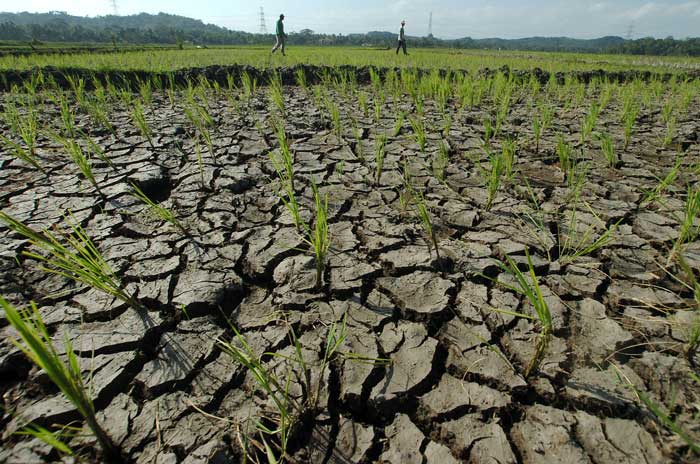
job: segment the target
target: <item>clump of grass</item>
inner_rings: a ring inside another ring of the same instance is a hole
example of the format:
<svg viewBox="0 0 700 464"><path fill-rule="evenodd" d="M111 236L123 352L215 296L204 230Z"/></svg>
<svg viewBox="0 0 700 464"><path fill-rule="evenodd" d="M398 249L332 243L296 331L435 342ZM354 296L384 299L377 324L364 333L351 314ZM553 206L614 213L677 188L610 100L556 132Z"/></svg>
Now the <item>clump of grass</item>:
<svg viewBox="0 0 700 464"><path fill-rule="evenodd" d="M123 462L120 452L96 419L95 410L89 390L83 380L80 366L69 337L66 333L63 341L67 360L67 364L55 349L47 329L35 304L31 303L30 308L20 311L0 296L0 304L8 321L19 334L20 340L12 340L15 345L35 364L45 372L51 381L55 384L81 415L97 439L102 449L103 457L107 462ZM53 444L59 449L63 448L57 443Z"/></svg>
<svg viewBox="0 0 700 464"><path fill-rule="evenodd" d="M83 175L99 193L100 189L93 172L91 163L89 159L85 154L79 144L74 140L65 139L63 142L64 146L72 161L76 164Z"/></svg>
<svg viewBox="0 0 700 464"><path fill-rule="evenodd" d="M415 201L416 211L419 218L429 240L428 242L429 248L431 248L430 244L432 243L432 248L434 248L438 261L441 259L440 256L437 237L435 231L430 211L424 196L419 192L412 192L412 197Z"/></svg>
<svg viewBox="0 0 700 464"><path fill-rule="evenodd" d="M486 204L484 208L485 211L489 211L494 203L497 194L500 187L502 177L504 172L505 164L502 153L493 153L487 150L487 155L489 159L489 168L488 170L484 168L478 163L478 167L481 174L485 181L488 195Z"/></svg>
<svg viewBox="0 0 700 464"><path fill-rule="evenodd" d="M23 251L22 255L44 264L41 269L46 272L62 276L101 291L126 303L135 309L141 308L137 301L124 289L119 279L71 213L64 218L72 232L61 233L57 236L47 230L39 232L1 211L0 219L13 231L28 239L30 245L42 252Z"/></svg>
<svg viewBox="0 0 700 464"><path fill-rule="evenodd" d="M314 196L315 206L315 213L314 227L304 224L306 231L306 236L303 240L312 250L315 258L316 268L316 286L318 289L322 288L323 282L323 275L325 268L327 255L330 249L330 238L328 222L328 194L322 197L315 182L312 177L312 188Z"/></svg>
<svg viewBox="0 0 700 464"><path fill-rule="evenodd" d="M375 185L380 185L380 181L383 170L386 149L387 139L385 135L379 135L375 142L375 159L376 163L375 180Z"/></svg>
<svg viewBox="0 0 700 464"><path fill-rule="evenodd" d="M135 184L131 182L131 186L133 190L132 195L139 200L148 206L150 211L158 218L173 225L185 235L189 235L188 231L176 217L174 213L171 210L156 203L152 200Z"/></svg>
<svg viewBox="0 0 700 464"><path fill-rule="evenodd" d="M494 282L524 296L532 306L535 312L535 317L524 313L496 309L496 311L509 315L539 322L540 331L536 341L534 354L523 375L528 379L538 368L547 351L551 338L553 329L552 318L548 305L542 294L530 255L526 248L526 254L528 265L527 273L522 272L514 260L510 256L506 256L506 262L497 261L496 263L501 271L515 277L516 285L509 285L500 280Z"/></svg>

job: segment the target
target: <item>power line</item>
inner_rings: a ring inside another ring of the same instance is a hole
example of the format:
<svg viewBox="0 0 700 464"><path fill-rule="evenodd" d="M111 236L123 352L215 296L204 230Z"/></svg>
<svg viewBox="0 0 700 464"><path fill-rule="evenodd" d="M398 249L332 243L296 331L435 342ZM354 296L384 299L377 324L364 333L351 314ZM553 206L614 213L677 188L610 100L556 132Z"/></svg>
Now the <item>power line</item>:
<svg viewBox="0 0 700 464"><path fill-rule="evenodd" d="M268 33L265 19L264 9L261 5L260 10L260 28L259 30L260 34L266 34Z"/></svg>

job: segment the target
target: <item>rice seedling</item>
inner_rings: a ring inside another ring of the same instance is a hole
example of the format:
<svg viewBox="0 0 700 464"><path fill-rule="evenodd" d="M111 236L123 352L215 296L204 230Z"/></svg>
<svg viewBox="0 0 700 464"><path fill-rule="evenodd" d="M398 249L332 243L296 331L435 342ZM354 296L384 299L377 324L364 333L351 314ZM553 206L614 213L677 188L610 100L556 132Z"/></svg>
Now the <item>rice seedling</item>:
<svg viewBox="0 0 700 464"><path fill-rule="evenodd" d="M21 430L14 435L19 435L30 436L39 440L56 450L63 456L73 456L75 453L72 448L66 444L66 441L70 441L77 433L65 433L66 427L54 432L35 424L28 424Z"/></svg>
<svg viewBox="0 0 700 464"><path fill-rule="evenodd" d="M243 93L249 103L255 95L257 88L258 83L256 77L252 77L246 70L241 75L241 81L243 89Z"/></svg>
<svg viewBox="0 0 700 464"><path fill-rule="evenodd" d="M441 260L439 249L438 242L429 208L423 195L419 192L412 191L412 197L414 200L417 214L425 231L428 238L428 245L430 250L431 244L435 251L438 262Z"/></svg>
<svg viewBox="0 0 700 464"><path fill-rule="evenodd" d="M47 171L38 161L37 157L28 150L11 140L0 134L0 142L5 145L7 150L20 160L32 166L40 171L47 176Z"/></svg>
<svg viewBox="0 0 700 464"><path fill-rule="evenodd" d="M62 94L57 99L60 110L61 115L61 119L63 127L63 132L65 136L70 138L74 137L76 132L75 125L75 116L72 111L70 107L66 98Z"/></svg>
<svg viewBox="0 0 700 464"><path fill-rule="evenodd" d="M589 111L582 121L582 126L580 136L580 143L583 147L596 127L600 111L600 107L597 102L593 102L590 107Z"/></svg>
<svg viewBox="0 0 700 464"><path fill-rule="evenodd" d="M353 135L355 143L354 144L354 151L355 155L360 161L364 163L365 159L364 152L364 147L362 142L363 132L360 128L358 128L356 121L353 126Z"/></svg>
<svg viewBox="0 0 700 464"><path fill-rule="evenodd" d="M634 126L637 120L639 112L639 107L633 99L633 94L627 93L623 98L623 108L622 119L624 138L625 141L624 146L624 151L628 148L633 134Z"/></svg>
<svg viewBox="0 0 700 464"><path fill-rule="evenodd" d="M415 140L421 152L424 153L427 145L427 140L426 129L422 117L413 117L409 118L410 122L414 135Z"/></svg>
<svg viewBox="0 0 700 464"><path fill-rule="evenodd" d="M551 338L553 329L552 318L548 305L542 294L529 251L525 250L529 270L525 273L520 270L517 264L510 256L506 256L506 262L496 261L496 265L505 273L515 278L515 284L511 285L501 280L488 279L512 291L525 297L534 310L535 316L519 312L508 311L500 309L494 310L504 314L539 322L539 333L535 342L535 348L533 356L522 376L529 378L538 368L547 351Z"/></svg>
<svg viewBox="0 0 700 464"><path fill-rule="evenodd" d="M365 118L369 117L369 109L367 99L367 95L363 92L359 92L358 95L358 106Z"/></svg>
<svg viewBox="0 0 700 464"><path fill-rule="evenodd" d="M557 139L557 144L556 151L558 156L560 169L566 174L567 181L571 181L571 174L576 161L571 145L565 140L563 136L559 135Z"/></svg>
<svg viewBox="0 0 700 464"><path fill-rule="evenodd" d="M105 462L122 462L122 458L118 449L98 422L95 414L95 410L89 389L84 383L78 358L73 349L70 337L66 334L63 341L67 362L64 362L54 346L36 305L32 302L29 308L20 311L0 296L0 306L4 310L6 319L18 333L20 340L11 341L35 364L45 372L51 381L55 384L81 415L100 444Z"/></svg>
<svg viewBox="0 0 700 464"><path fill-rule="evenodd" d="M62 142L64 147L71 159L76 165L84 176L90 183L94 187L97 192L101 192L99 186L95 178L90 160L85 154L79 144L75 140L69 139L63 139Z"/></svg>
<svg viewBox="0 0 700 464"><path fill-rule="evenodd" d="M380 181L383 170L387 140L386 136L382 134L378 136L375 142L375 160L376 164L375 177L375 184L380 186Z"/></svg>
<svg viewBox="0 0 700 464"><path fill-rule="evenodd" d="M306 92L308 92L308 82L305 70L301 68L300 68L295 71L295 80L296 84Z"/></svg>
<svg viewBox="0 0 700 464"><path fill-rule="evenodd" d="M589 255L606 246L611 242L616 231L622 219L617 222L607 226L586 202L585 205L595 221L587 227L583 233L579 232L577 203L575 200L570 214L565 238L562 241L562 233L559 229L559 241L558 245L559 261L562 265L569 264L581 257ZM601 227L604 230L594 239L597 227Z"/></svg>
<svg viewBox="0 0 700 464"><path fill-rule="evenodd" d="M325 268L327 255L330 249L330 237L328 223L328 193L322 198L315 181L312 177L312 188L314 196L315 206L315 217L313 230L309 225L303 224L306 231L306 237L302 239L312 250L315 258L316 268L316 285L317 289L321 289L323 284L323 275Z"/></svg>
<svg viewBox="0 0 700 464"><path fill-rule="evenodd" d="M517 150L517 141L509 138L503 142L502 147L503 171L507 179L511 180L513 176L514 172L514 168L516 160Z"/></svg>
<svg viewBox="0 0 700 464"><path fill-rule="evenodd" d="M327 99L325 105L330 117L331 122L333 130L333 132L338 138L342 138L342 130L343 128L341 119L340 110L338 106L335 102L330 99Z"/></svg>
<svg viewBox="0 0 700 464"><path fill-rule="evenodd" d="M397 115L397 116L392 133L393 138L394 137L398 137L402 131L406 116L405 112L401 111L399 111Z"/></svg>
<svg viewBox="0 0 700 464"><path fill-rule="evenodd" d="M284 116L285 112L285 101L282 89L281 76L277 73L273 73L269 81L269 97L270 99L281 116Z"/></svg>
<svg viewBox="0 0 700 464"><path fill-rule="evenodd" d="M690 451L700 456L700 442L698 442L682 428L674 418L673 412L664 411L663 407L652 399L643 391L635 386L633 382L628 377L624 375L618 367L613 364L615 368L619 383L632 391L639 400L657 419L661 424L679 437L688 447Z"/></svg>
<svg viewBox="0 0 700 464"><path fill-rule="evenodd" d="M505 163L503 155L500 153L493 153L486 151L489 158L490 170L485 173L487 191L488 195L487 202L484 208L486 211L490 211L500 187L502 175L503 175L505 167Z"/></svg>
<svg viewBox="0 0 700 464"><path fill-rule="evenodd" d="M449 165L449 148L445 141L441 140L438 146L438 151L432 160L432 169L435 176L439 181L444 182L446 177L446 170Z"/></svg>
<svg viewBox="0 0 700 464"><path fill-rule="evenodd" d="M146 138L151 148L155 149L153 141L153 135L150 127L148 123L145 118L142 105L139 101L135 101L132 107L131 116L132 121L139 130L142 136Z"/></svg>
<svg viewBox="0 0 700 464"><path fill-rule="evenodd" d="M138 84L139 88L139 93L144 104L146 106L150 108L153 113L153 91L151 86L151 82L149 80L143 81L139 80Z"/></svg>
<svg viewBox="0 0 700 464"><path fill-rule="evenodd" d="M606 160L609 167L614 168L616 167L618 162L616 153L615 152L615 144L612 138L609 134L605 133L601 133L598 137L600 142L600 148Z"/></svg>
<svg viewBox="0 0 700 464"><path fill-rule="evenodd" d="M659 184L653 189L646 192L643 202L648 202L650 203L655 201L668 190L669 187L673 185L680 172L682 161L683 160L680 153L676 158L674 164L664 178L657 178Z"/></svg>
<svg viewBox="0 0 700 464"><path fill-rule="evenodd" d="M677 121L675 116L671 116L666 122L666 132L663 138L663 146L666 147L670 146L673 142L676 135L677 125Z"/></svg>
<svg viewBox="0 0 700 464"><path fill-rule="evenodd" d="M84 135L83 138L88 150L90 151L91 155L93 155L103 162L111 168L116 170L117 169L112 160L108 157L103 149L93 140L89 137Z"/></svg>
<svg viewBox="0 0 700 464"><path fill-rule="evenodd" d="M482 144L486 149L490 149L492 140L495 135L494 129L494 125L492 120L490 117L486 117L483 119L484 133L482 140Z"/></svg>
<svg viewBox="0 0 700 464"><path fill-rule="evenodd" d="M381 122L382 114L382 108L383 102L380 98L376 97L375 98L373 102L374 110L374 121L376 126L379 126Z"/></svg>
<svg viewBox="0 0 700 464"><path fill-rule="evenodd" d="M673 248L668 258L667 267L670 266L671 262L682 253L683 245L695 241L700 235L700 189L688 186L684 210L684 214L681 220L679 233Z"/></svg>
<svg viewBox="0 0 700 464"><path fill-rule="evenodd" d="M161 220L171 224L185 235L189 237L189 233L187 230L177 218L173 212L167 208L156 203L152 200L135 184L131 182L132 192L132 196L147 205L152 214Z"/></svg>
<svg viewBox="0 0 700 464"><path fill-rule="evenodd" d="M443 137L448 138L450 137L453 122L452 117L449 113L447 113L443 116L442 131Z"/></svg>

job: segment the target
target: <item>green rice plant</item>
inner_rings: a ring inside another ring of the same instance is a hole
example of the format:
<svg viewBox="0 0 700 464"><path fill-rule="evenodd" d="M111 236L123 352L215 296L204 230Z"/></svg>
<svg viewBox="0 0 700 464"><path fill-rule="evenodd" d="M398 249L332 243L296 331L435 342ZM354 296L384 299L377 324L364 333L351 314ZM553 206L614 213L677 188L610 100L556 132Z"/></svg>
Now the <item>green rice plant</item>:
<svg viewBox="0 0 700 464"><path fill-rule="evenodd" d="M684 214L681 220L679 233L673 248L668 258L667 267L679 256L682 256L682 249L685 244L695 241L700 235L700 189L688 186L684 210Z"/></svg>
<svg viewBox="0 0 700 464"><path fill-rule="evenodd" d="M673 185L680 172L683 159L680 153L676 158L674 164L664 178L657 178L659 184L653 189L646 192L643 202L654 202L667 191L669 187Z"/></svg>
<svg viewBox="0 0 700 464"><path fill-rule="evenodd" d="M62 142L71 159L76 165L84 176L90 183L94 187L96 191L100 192L99 186L94 176L90 159L86 156L81 147L75 140L69 139L64 139Z"/></svg>
<svg viewBox="0 0 700 464"><path fill-rule="evenodd" d="M453 121L452 117L449 113L445 113L443 116L442 121L443 119L442 128L442 133L445 138L449 138L450 137Z"/></svg>
<svg viewBox="0 0 700 464"><path fill-rule="evenodd" d="M214 147L211 133L209 129L206 125L200 126L200 133L206 144L210 155L214 164L217 164L217 160Z"/></svg>
<svg viewBox="0 0 700 464"><path fill-rule="evenodd" d="M245 70L241 75L241 81L243 89L243 93L249 103L255 95L257 88L257 78L253 77Z"/></svg>
<svg viewBox="0 0 700 464"><path fill-rule="evenodd" d="M406 113L402 111L399 111L397 115L396 122L395 120L393 131L392 133L393 137L398 137L402 131L406 116Z"/></svg>
<svg viewBox="0 0 700 464"><path fill-rule="evenodd" d="M502 147L502 156L504 167L503 166L504 173L507 179L510 180L513 178L515 162L516 162L517 148L517 141L509 138L503 142Z"/></svg>
<svg viewBox="0 0 700 464"><path fill-rule="evenodd" d="M553 330L552 317L547 303L542 294L528 249L525 250L529 270L525 273L520 270L517 264L510 256L506 256L506 262L496 261L497 266L505 273L515 278L515 284L511 285L500 280L488 279L512 291L525 297L535 311L534 317L524 313L495 309L495 310L504 314L539 322L539 334L535 343L535 348L533 356L523 374L525 378L529 378L538 368L547 351L551 338Z"/></svg>
<svg viewBox="0 0 700 464"><path fill-rule="evenodd" d="M532 127L533 135L535 142L535 154L539 153L539 147L542 134L543 130L543 126L540 118L536 116L532 120Z"/></svg>
<svg viewBox="0 0 700 464"><path fill-rule="evenodd" d="M383 170L384 161L386 152L387 139L385 135L378 135L375 144L375 160L376 164L375 179L375 184L380 186L380 181Z"/></svg>
<svg viewBox="0 0 700 464"><path fill-rule="evenodd" d="M639 107L634 100L634 96L627 92L623 97L623 104L622 119L624 138L625 141L624 146L624 151L628 148L633 134L634 126L637 120L639 112Z"/></svg>
<svg viewBox="0 0 700 464"><path fill-rule="evenodd" d="M363 134L361 129L358 127L356 121L353 126L353 135L355 142L355 155L363 164L365 160L363 143L362 142L362 138Z"/></svg>
<svg viewBox="0 0 700 464"><path fill-rule="evenodd" d="M493 122L490 117L486 117L483 119L484 133L482 140L482 144L486 149L490 149L491 145L491 142L495 135L495 131Z"/></svg>
<svg viewBox="0 0 700 464"><path fill-rule="evenodd" d="M589 225L583 233L579 233L577 211L578 213L577 201L574 201L572 211L567 226L567 233L563 242L561 239L562 234L560 229L558 234L560 239L558 244L559 262L563 265L569 264L581 257L589 255L608 245L612 240L617 228L623 219L621 219L617 222L607 226L589 205L584 203L588 210L597 222ZM604 228L604 230L598 237L594 239L596 232L596 223Z"/></svg>
<svg viewBox="0 0 700 464"><path fill-rule="evenodd" d="M601 133L598 137L600 142L600 148L606 160L609 167L614 168L616 167L618 162L616 153L615 152L615 144L612 138L609 134L605 133Z"/></svg>
<svg viewBox="0 0 700 464"><path fill-rule="evenodd" d="M93 140L84 134L83 138L86 145L90 153L106 164L112 169L117 170L116 166L114 164L111 159L107 156L104 150Z"/></svg>
<svg viewBox="0 0 700 464"><path fill-rule="evenodd" d="M18 333L20 340L11 341L35 364L45 372L49 378L61 391L82 416L101 446L104 459L109 462L123 462L120 452L96 419L95 410L91 397L91 393L83 380L78 358L73 349L70 337L66 334L63 341L67 362L64 362L54 346L36 305L32 302L29 309L19 310L0 296L0 306L4 310L6 319Z"/></svg>
<svg viewBox="0 0 700 464"><path fill-rule="evenodd" d="M510 111L511 97L512 88L509 86L507 86L502 95L500 101L497 113L496 114L496 121L494 129L494 136L500 134L502 127L505 122Z"/></svg>
<svg viewBox="0 0 700 464"><path fill-rule="evenodd" d="M429 250L431 247L431 242L435 251L438 262L441 258L439 252L438 242L429 208L422 193L418 192L412 191L412 197L414 200L417 214L425 231L429 241L428 242Z"/></svg>
<svg viewBox="0 0 700 464"><path fill-rule="evenodd" d="M57 451L63 456L72 456L75 454L72 448L67 445L65 441L70 441L77 433L65 433L66 427L61 430L54 432L35 424L28 424L21 430L15 433L15 435L28 436L38 439Z"/></svg>
<svg viewBox="0 0 700 464"><path fill-rule="evenodd" d="M40 171L46 175L48 174L44 167L39 163L37 157L28 150L11 140L0 134L0 141L6 148L11 153L17 158L22 161L32 166Z"/></svg>
<svg viewBox="0 0 700 464"><path fill-rule="evenodd" d="M439 181L444 182L446 177L446 170L449 165L449 148L445 141L441 140L438 146L438 151L432 160L432 169L435 176Z"/></svg>
<svg viewBox="0 0 700 464"><path fill-rule="evenodd" d="M198 137L195 137L194 140L195 153L197 161L199 176L200 174L200 185L204 188L205 186L204 177L203 160L201 147L200 142Z"/></svg>
<svg viewBox="0 0 700 464"><path fill-rule="evenodd" d="M151 86L151 82L149 80L143 81L143 82L139 80L138 84L139 88L139 92L144 105L148 106L153 113L153 91Z"/></svg>
<svg viewBox="0 0 700 464"><path fill-rule="evenodd" d="M358 92L358 106L362 113L366 119L369 115L369 111L366 93L362 92Z"/></svg>
<svg viewBox="0 0 700 464"><path fill-rule="evenodd" d="M421 152L424 153L427 145L427 139L426 130L423 119L420 117L409 117L410 122L414 135L415 140Z"/></svg>
<svg viewBox="0 0 700 464"><path fill-rule="evenodd" d="M582 126L580 136L580 144L583 146L588 140L590 136L594 130L597 124L598 119L600 112L600 107L598 102L593 102L588 112L582 121Z"/></svg>
<svg viewBox="0 0 700 464"><path fill-rule="evenodd" d="M497 194L500 187L501 181L505 168L505 161L502 153L491 153L487 151L488 156L489 158L490 170L486 172L486 185L488 196L487 202L485 206L485 211L490 211Z"/></svg>
<svg viewBox="0 0 700 464"><path fill-rule="evenodd" d="M285 101L282 89L281 76L277 73L273 73L269 80L269 97L272 102L281 116L285 116Z"/></svg>
<svg viewBox="0 0 700 464"><path fill-rule="evenodd" d="M640 402L654 415L661 424L680 438L688 447L688 449L700 457L700 442L697 441L683 429L673 417L673 413L664 411L663 407L652 399L643 391L635 386L633 382L628 377L624 375L618 367L613 364L618 378L619 383L635 393Z"/></svg>
<svg viewBox="0 0 700 464"><path fill-rule="evenodd" d="M369 72L371 84L375 94L376 95L380 94L383 90L383 85L381 77L377 71L374 67L370 67Z"/></svg>
<svg viewBox="0 0 700 464"><path fill-rule="evenodd" d="M668 147L672 144L676 134L677 126L677 121L675 116L671 116L666 122L666 132L663 138L663 143L664 147Z"/></svg>
<svg viewBox="0 0 700 464"><path fill-rule="evenodd" d="M301 68L300 68L295 71L295 80L298 86L301 87L306 93L308 90L308 82L305 70Z"/></svg>
<svg viewBox="0 0 700 464"><path fill-rule="evenodd" d="M567 178L567 181L570 181L570 174L573 168L576 163L576 159L572 148L570 144L565 140L563 136L559 135L557 139L557 144L556 151L558 156L560 169L564 172Z"/></svg>
<svg viewBox="0 0 700 464"><path fill-rule="evenodd" d="M294 180L295 176L294 163L295 163L294 156L291 150L284 127L280 123L277 127L275 132L279 146L279 157L270 154L269 156L275 170L282 181L289 186L287 187L293 191L294 191Z"/></svg>
<svg viewBox="0 0 700 464"><path fill-rule="evenodd" d="M155 149L153 141L153 137L151 129L147 121L146 121L142 105L139 101L134 101L132 108L131 114L131 118L133 123L139 130L144 138L146 138L151 148Z"/></svg>
<svg viewBox="0 0 700 464"><path fill-rule="evenodd" d="M132 196L147 205L154 216L164 221L169 223L175 227L186 236L189 236L189 233L171 210L156 203L152 200L135 184L131 182L132 192Z"/></svg>
<svg viewBox="0 0 700 464"><path fill-rule="evenodd" d="M342 131L343 127L341 117L339 106L335 102L328 98L325 103L326 108L329 114L333 130L333 132L338 138L342 138Z"/></svg>
<svg viewBox="0 0 700 464"><path fill-rule="evenodd" d="M60 110L61 115L61 119L63 127L63 132L66 137L74 137L76 132L75 125L75 116L72 111L70 107L66 98L62 94L57 98Z"/></svg>
<svg viewBox="0 0 700 464"><path fill-rule="evenodd" d="M306 236L302 239L311 249L314 255L316 266L316 285L317 289L321 289L323 284L323 274L325 269L327 256L330 249L330 236L328 224L328 193L323 198L319 192L315 181L312 177L312 188L314 196L315 206L316 211L313 230L309 225L303 224L306 231Z"/></svg>
<svg viewBox="0 0 700 464"><path fill-rule="evenodd" d="M381 122L382 114L382 109L383 101L375 96L374 102L373 100L374 112L374 119L375 125L379 126Z"/></svg>
<svg viewBox="0 0 700 464"><path fill-rule="evenodd" d="M28 152L33 156L35 153L38 136L38 122L36 109L30 105L25 106L26 115L17 114L16 124L17 134L22 140L27 148Z"/></svg>

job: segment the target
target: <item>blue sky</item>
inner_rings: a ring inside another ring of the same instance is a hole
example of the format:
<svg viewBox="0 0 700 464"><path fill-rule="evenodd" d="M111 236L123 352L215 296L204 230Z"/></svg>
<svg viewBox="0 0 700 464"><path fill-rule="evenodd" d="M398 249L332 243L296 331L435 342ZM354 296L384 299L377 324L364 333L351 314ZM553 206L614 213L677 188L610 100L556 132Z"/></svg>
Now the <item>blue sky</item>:
<svg viewBox="0 0 700 464"><path fill-rule="evenodd" d="M242 1L236 0L116 0L120 14L167 12L196 18L232 29L257 32L259 28L259 7L264 6L268 29L272 31L275 18L283 11L287 17L286 28L289 32L307 28L319 32L346 34L374 30L396 30L401 19L407 20L407 34L412 35L427 35L429 12L433 12L433 34L442 38L472 37L476 38L493 37L512 38L534 36L565 36L581 38L592 38L607 35L625 36L632 27L635 38L646 36L664 37L671 35L680 38L700 35L700 0L532 0L527 2L511 0L326 0L299 0L292 2L277 0ZM0 10L44 12L53 10L66 11L72 14L93 16L108 14L112 11L109 0L25 0L0 7Z"/></svg>

